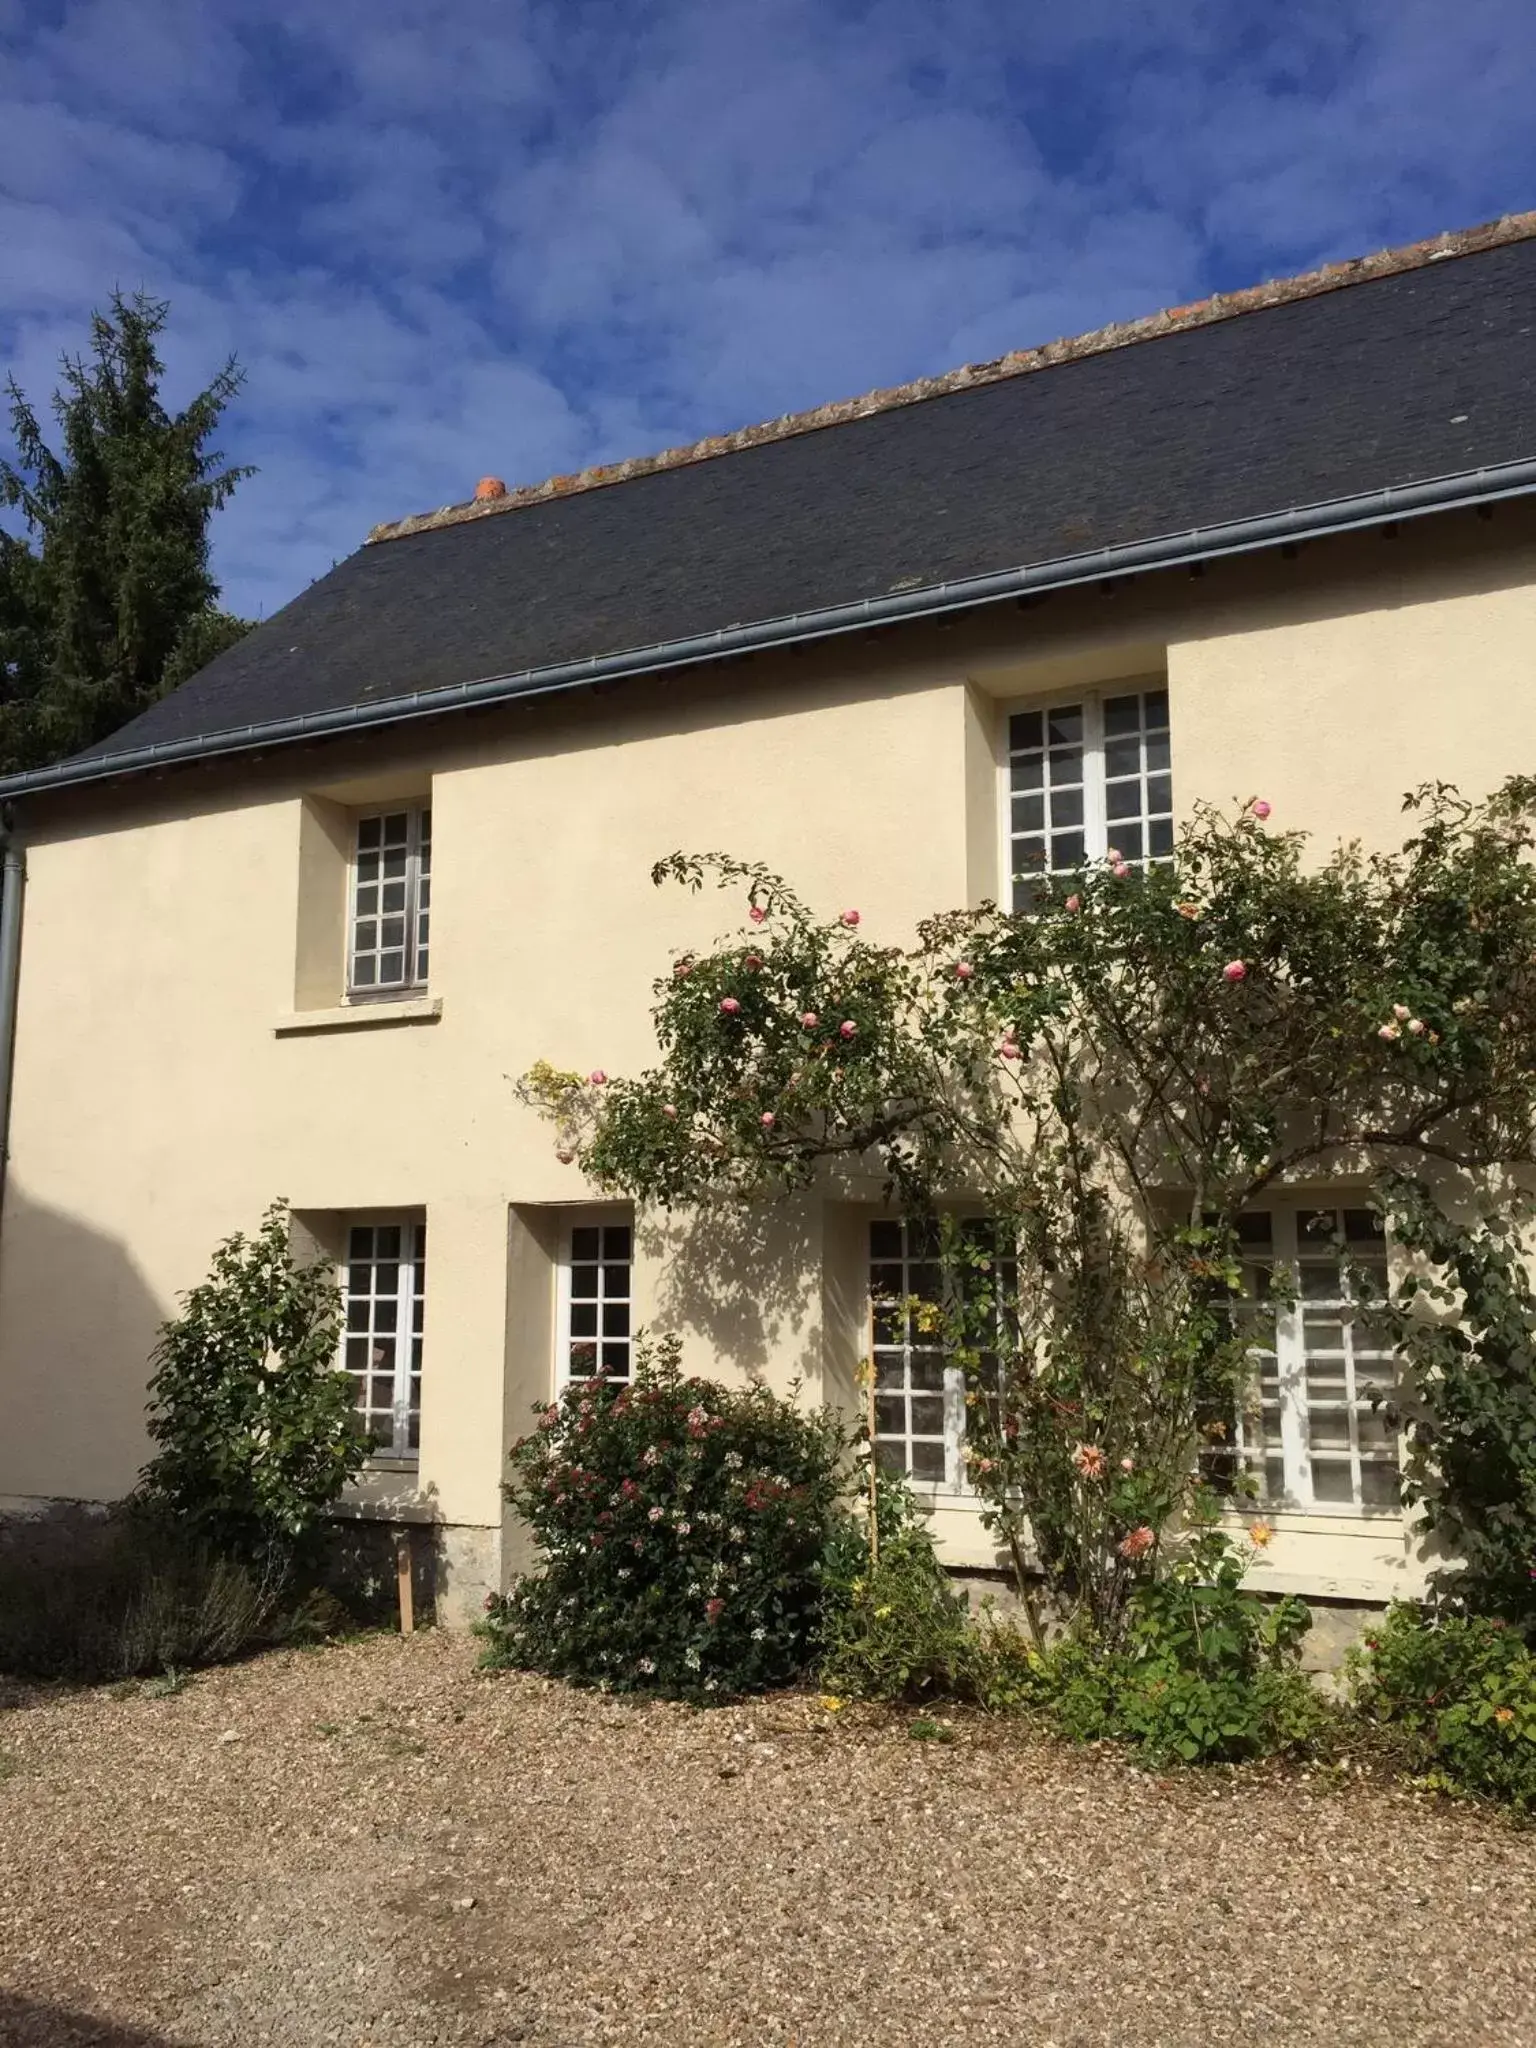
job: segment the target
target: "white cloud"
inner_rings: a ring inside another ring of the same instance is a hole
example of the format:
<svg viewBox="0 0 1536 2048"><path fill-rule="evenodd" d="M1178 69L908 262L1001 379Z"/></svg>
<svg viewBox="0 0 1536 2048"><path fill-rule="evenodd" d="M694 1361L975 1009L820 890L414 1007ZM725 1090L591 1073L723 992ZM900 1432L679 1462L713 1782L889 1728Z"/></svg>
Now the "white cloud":
<svg viewBox="0 0 1536 2048"><path fill-rule="evenodd" d="M223 438L231 457L261 465L218 522L216 555L232 603L269 612L383 519L464 495L486 471L519 481L730 427L1505 209L1528 198L1533 161L1524 88L1533 31L1521 0L1465 0L1452 18L1432 0L1305 0L1278 12L1249 0L1094 0L1028 10L996 0L489 0L65 0L55 25L22 31L14 0L0 3L0 358L43 401L61 348L81 345L87 312L116 284L170 297L169 387L182 400L236 349L249 376Z"/></svg>

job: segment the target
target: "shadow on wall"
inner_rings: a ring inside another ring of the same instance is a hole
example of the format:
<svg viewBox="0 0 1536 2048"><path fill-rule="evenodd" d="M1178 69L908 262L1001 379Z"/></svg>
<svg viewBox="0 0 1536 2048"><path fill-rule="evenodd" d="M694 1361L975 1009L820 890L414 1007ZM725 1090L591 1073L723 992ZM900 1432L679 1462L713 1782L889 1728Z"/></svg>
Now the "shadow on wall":
<svg viewBox="0 0 1536 2048"><path fill-rule="evenodd" d="M184 2038L174 2044L171 2036L34 2001L0 1989L0 2040L9 2048L193 2048Z"/></svg>
<svg viewBox="0 0 1536 2048"><path fill-rule="evenodd" d="M787 1201L750 1206L719 1206L695 1212L686 1219L659 1218L641 1223L638 1242L647 1255L664 1263L657 1308L663 1328L684 1333L686 1370L704 1370L704 1361L688 1359L689 1337L702 1338L720 1362L733 1364L751 1378L760 1378L772 1364L777 1378L798 1375L813 1383L820 1378L820 1341L814 1327L821 1249L811 1205ZM810 1335L799 1328L808 1315L814 1323Z"/></svg>
<svg viewBox="0 0 1536 2048"><path fill-rule="evenodd" d="M150 1448L144 1421L150 1355L160 1327L176 1305L156 1297L124 1242L33 1199L13 1177L7 1190L0 1239L0 1393L9 1421L0 1438L0 1495L97 1500L116 1499L131 1489Z"/></svg>

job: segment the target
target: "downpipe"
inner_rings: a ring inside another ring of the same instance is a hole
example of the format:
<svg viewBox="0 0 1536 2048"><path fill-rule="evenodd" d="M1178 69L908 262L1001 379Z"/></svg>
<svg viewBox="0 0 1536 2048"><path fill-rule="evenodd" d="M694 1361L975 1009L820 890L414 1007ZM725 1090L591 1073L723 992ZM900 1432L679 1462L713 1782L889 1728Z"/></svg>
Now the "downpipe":
<svg viewBox="0 0 1536 2048"><path fill-rule="evenodd" d="M0 829L3 833L3 851L0 855L0 1206L5 1196L10 1154L10 1119L19 982L23 900L26 876L25 854L17 839L13 808L7 804L0 813Z"/></svg>

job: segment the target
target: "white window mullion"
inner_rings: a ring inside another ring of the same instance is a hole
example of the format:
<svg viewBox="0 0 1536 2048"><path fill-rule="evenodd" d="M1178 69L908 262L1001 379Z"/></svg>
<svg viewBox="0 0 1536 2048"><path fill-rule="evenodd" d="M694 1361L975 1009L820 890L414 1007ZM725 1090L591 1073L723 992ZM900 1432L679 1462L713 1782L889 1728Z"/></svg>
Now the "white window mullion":
<svg viewBox="0 0 1536 2048"><path fill-rule="evenodd" d="M1084 832L1087 856L1091 860L1102 860L1109 844L1106 807L1103 699L1098 692L1087 694L1083 701L1083 760Z"/></svg>
<svg viewBox="0 0 1536 2048"><path fill-rule="evenodd" d="M1312 1503L1311 1469L1307 1437L1306 1362L1297 1255L1297 1220L1294 1208L1276 1208L1273 1218L1276 1269L1288 1275L1296 1297L1276 1310L1276 1333L1281 1449L1286 1495L1306 1506Z"/></svg>

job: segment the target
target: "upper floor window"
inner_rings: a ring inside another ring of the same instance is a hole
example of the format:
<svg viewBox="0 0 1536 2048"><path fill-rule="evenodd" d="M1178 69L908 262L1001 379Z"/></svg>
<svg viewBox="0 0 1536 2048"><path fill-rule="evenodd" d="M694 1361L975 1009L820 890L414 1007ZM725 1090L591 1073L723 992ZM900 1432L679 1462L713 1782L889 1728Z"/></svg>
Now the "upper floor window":
<svg viewBox="0 0 1536 2048"><path fill-rule="evenodd" d="M633 1228L629 1218L611 1215L573 1218L567 1228L560 1265L557 1313L557 1383L600 1376L613 1380L629 1380L632 1366Z"/></svg>
<svg viewBox="0 0 1536 2048"><path fill-rule="evenodd" d="M348 995L365 997L425 986L428 978L430 902L431 811L420 807L364 816L357 821L348 952Z"/></svg>
<svg viewBox="0 0 1536 2048"><path fill-rule="evenodd" d="M1090 693L1075 700L1017 709L1007 717L1008 781L1006 831L1013 910L1031 909L1041 876L1073 873L1113 852L1134 868L1171 855L1173 842L1168 693L1162 687L1116 694Z"/></svg>
<svg viewBox="0 0 1536 2048"><path fill-rule="evenodd" d="M1216 1476L1241 1466L1271 1505L1326 1511L1398 1507L1400 1500L1397 1448L1392 1429L1378 1402L1395 1385L1395 1357L1356 1302L1350 1267L1365 1271L1385 1290L1388 1251L1380 1218L1369 1210L1279 1203L1239 1221L1255 1377L1228 1450L1215 1452ZM1276 1299L1273 1283L1277 1269L1288 1276L1287 1298Z"/></svg>
<svg viewBox="0 0 1536 2048"><path fill-rule="evenodd" d="M426 1265L426 1222L391 1217L350 1225L343 1288L345 1312L344 1366L354 1385L354 1405L361 1424L375 1439L375 1455L415 1461L419 1453Z"/></svg>

